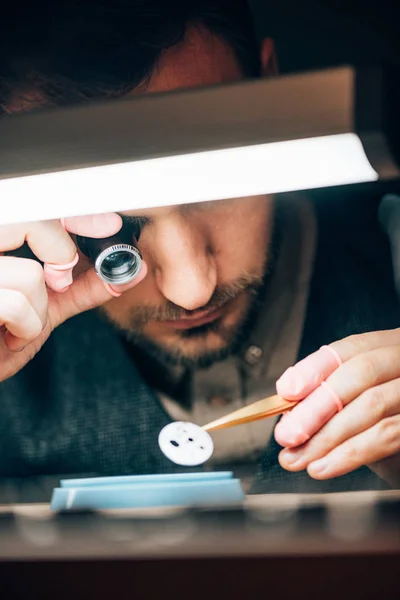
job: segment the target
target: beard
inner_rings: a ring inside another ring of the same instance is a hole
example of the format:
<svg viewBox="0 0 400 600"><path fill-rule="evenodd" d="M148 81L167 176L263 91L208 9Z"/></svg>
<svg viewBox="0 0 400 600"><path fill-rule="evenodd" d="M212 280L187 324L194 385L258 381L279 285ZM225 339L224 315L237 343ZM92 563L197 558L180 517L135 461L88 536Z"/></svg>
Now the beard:
<svg viewBox="0 0 400 600"><path fill-rule="evenodd" d="M186 368L206 368L215 362L223 360L228 356L236 352L250 334L260 305L264 283L264 277L245 273L233 282L217 287L208 303L195 311L187 311L172 303L168 302L161 306L144 305L132 307L127 320L127 326L123 327L115 321L102 309L101 312L137 350L152 359L166 366L182 366ZM173 339L168 341L155 339L146 334L146 325L150 322L154 323L189 318L203 311L215 310L227 304L232 304L241 298L245 301L245 306L233 324L226 324L223 316L210 323L184 330L174 331ZM216 349L211 341L219 340Z"/></svg>

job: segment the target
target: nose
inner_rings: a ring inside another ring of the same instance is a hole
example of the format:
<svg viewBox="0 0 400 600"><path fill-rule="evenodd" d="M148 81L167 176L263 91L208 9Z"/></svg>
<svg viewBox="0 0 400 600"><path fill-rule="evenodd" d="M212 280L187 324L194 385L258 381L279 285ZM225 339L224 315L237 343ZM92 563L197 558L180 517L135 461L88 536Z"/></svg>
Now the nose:
<svg viewBox="0 0 400 600"><path fill-rule="evenodd" d="M152 240L155 251L156 271L156 280L158 288L166 299L188 311L192 311L205 306L209 301L215 289L217 280L217 270L214 258L209 250L206 236L194 224L183 217L175 216L159 225L156 238Z"/></svg>

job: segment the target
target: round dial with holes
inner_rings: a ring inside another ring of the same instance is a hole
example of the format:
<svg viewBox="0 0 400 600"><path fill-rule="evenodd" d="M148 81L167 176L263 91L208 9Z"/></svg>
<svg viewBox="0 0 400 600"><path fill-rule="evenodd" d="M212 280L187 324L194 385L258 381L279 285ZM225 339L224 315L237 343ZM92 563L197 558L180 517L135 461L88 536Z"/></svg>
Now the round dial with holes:
<svg viewBox="0 0 400 600"><path fill-rule="evenodd" d="M199 426L192 423L184 422L174 422L169 424L161 430L158 440L159 446L163 454L170 460L176 464L184 466L196 466L204 463L212 456L214 448L212 439L208 433Z"/></svg>

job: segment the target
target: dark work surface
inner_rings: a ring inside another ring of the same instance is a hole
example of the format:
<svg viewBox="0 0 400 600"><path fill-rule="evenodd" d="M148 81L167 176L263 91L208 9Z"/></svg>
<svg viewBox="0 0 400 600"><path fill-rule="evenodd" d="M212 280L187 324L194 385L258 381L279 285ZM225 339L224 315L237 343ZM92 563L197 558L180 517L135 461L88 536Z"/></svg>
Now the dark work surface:
<svg viewBox="0 0 400 600"><path fill-rule="evenodd" d="M274 594L280 599L332 600L350 598L367 600L397 598L400 589L398 565L400 556L371 556L311 557L306 558L290 557L203 560L128 561L98 562L32 563L25 565L13 563L0 566L0 578L3 598L58 599L113 599L118 600L142 598L149 600L158 598L213 599L226 598L231 600L267 598Z"/></svg>
<svg viewBox="0 0 400 600"><path fill-rule="evenodd" d="M398 598L400 589L400 491L364 492L318 495L273 495L248 497L244 506L232 508L160 510L145 513L132 511L87 513L51 514L45 504L0 508L0 598L58 598L97 598L164 598L173 599L221 598L263 598L274 592L281 598L315 598L326 600L333 598Z"/></svg>

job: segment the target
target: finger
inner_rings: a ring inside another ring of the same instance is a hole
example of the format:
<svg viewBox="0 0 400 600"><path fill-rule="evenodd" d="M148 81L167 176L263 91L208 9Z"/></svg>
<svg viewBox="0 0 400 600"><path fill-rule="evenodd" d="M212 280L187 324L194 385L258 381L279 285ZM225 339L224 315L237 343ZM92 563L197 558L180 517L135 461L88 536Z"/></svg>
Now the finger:
<svg viewBox="0 0 400 600"><path fill-rule="evenodd" d="M394 379L383 384L369 389L364 392L357 398L347 405L345 409L334 417L317 433L305 444L297 448L283 450L280 455L280 464L288 470L295 471L303 470L312 462L324 456L347 440L374 426L384 419L400 414L400 379Z"/></svg>
<svg viewBox="0 0 400 600"><path fill-rule="evenodd" d="M78 262L79 256L77 252L74 259L68 263L61 265L50 263L45 263L43 267L44 275L47 286L54 291L61 293L67 290L73 281L73 269Z"/></svg>
<svg viewBox="0 0 400 600"><path fill-rule="evenodd" d="M283 446L292 447L302 444L317 432L344 406L352 401L365 391L378 385L397 378L400 374L400 346L398 345L364 353L349 360L336 370L315 390L301 402L277 424L275 431L275 439Z"/></svg>
<svg viewBox="0 0 400 600"><path fill-rule="evenodd" d="M288 400L301 400L317 387L337 368L341 365L342 361L340 356L329 346L323 346L318 350L297 363L294 367L287 369L278 381L276 385L277 393Z"/></svg>
<svg viewBox="0 0 400 600"><path fill-rule="evenodd" d="M57 219L49 221L33 222L29 223L0 226L0 251L7 251L16 249L20 247L26 242L37 257L44 263L53 263L61 265L71 262L74 258L76 254L76 248L72 239L65 230Z"/></svg>
<svg viewBox="0 0 400 600"><path fill-rule="evenodd" d="M62 227L72 233L79 235L96 238L103 237L108 237L118 232L122 226L122 219L117 213L106 213L98 215L91 215L80 217L74 217L61 220ZM73 269L77 263L79 258L76 252L74 259L68 263L62 265L51 263L45 263L44 268L45 276L47 285L53 290L61 293L66 291L73 281Z"/></svg>
<svg viewBox="0 0 400 600"><path fill-rule="evenodd" d="M77 217L65 219L65 229L58 220L52 220L14 225L0 226L0 251L8 251L20 248L26 241L34 254L44 263L44 270L46 283L52 290L60 292L65 291L73 282L72 271L78 260L78 256L75 244L66 231L91 237L107 237L118 232L122 225L122 218L114 212L101 215Z"/></svg>
<svg viewBox="0 0 400 600"><path fill-rule="evenodd" d="M400 329L395 329L351 336L323 347L287 370L277 382L277 393L283 397L292 400L301 400L309 394L337 368L343 363L359 354L383 347L395 345L400 343Z"/></svg>
<svg viewBox="0 0 400 600"><path fill-rule="evenodd" d="M390 456L394 455L400 451L400 414L383 420L368 430L348 440L321 459L310 464L307 470L310 476L316 479L326 479L343 475L363 466L382 460Z"/></svg>
<svg viewBox="0 0 400 600"><path fill-rule="evenodd" d="M34 260L4 256L0 258L0 288L5 289L14 290L22 293L27 299L39 317L43 326L47 321L48 299L43 270L39 263Z"/></svg>
<svg viewBox="0 0 400 600"><path fill-rule="evenodd" d="M26 241L34 254L46 265L44 272L45 279L49 286L56 291L62 290L72 283L72 270L71 265L76 263L78 258L75 244L58 220L31 223L17 224L0 227L0 251L12 250L20 248ZM57 267L53 271L51 267L54 264ZM62 265L70 265L66 268Z"/></svg>
<svg viewBox="0 0 400 600"><path fill-rule="evenodd" d="M52 295L51 320L53 327L78 314L97 307L113 299L114 295L109 290L95 272L93 268L78 276L69 289L61 295ZM135 279L128 283L121 286L113 286L112 289L119 293L125 292L139 284L145 277L147 273L147 264L143 261L141 270Z"/></svg>
<svg viewBox="0 0 400 600"><path fill-rule="evenodd" d="M77 235L95 238L104 238L109 237L117 233L122 227L122 217L116 213L103 213L105 214L83 216L77 217L67 218L63 220L63 224L66 230Z"/></svg>
<svg viewBox="0 0 400 600"><path fill-rule="evenodd" d="M34 309L25 296L20 291L5 289L0 289L0 325L6 327L7 331L11 333L13 337L6 336L5 340L10 350L15 350L20 349L39 335L43 328L42 322Z"/></svg>
<svg viewBox="0 0 400 600"><path fill-rule="evenodd" d="M378 349L382 347L400 344L400 328L390 330L369 332L364 334L354 335L339 341L330 344L330 347L337 352L344 362L359 354Z"/></svg>

